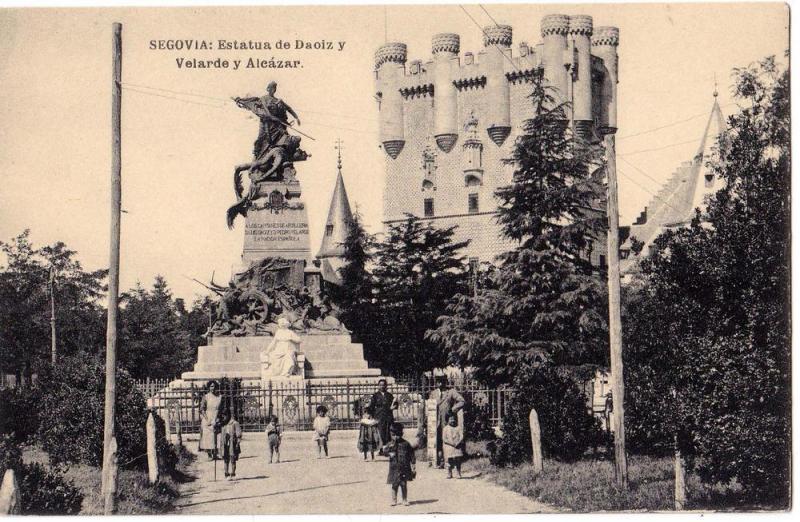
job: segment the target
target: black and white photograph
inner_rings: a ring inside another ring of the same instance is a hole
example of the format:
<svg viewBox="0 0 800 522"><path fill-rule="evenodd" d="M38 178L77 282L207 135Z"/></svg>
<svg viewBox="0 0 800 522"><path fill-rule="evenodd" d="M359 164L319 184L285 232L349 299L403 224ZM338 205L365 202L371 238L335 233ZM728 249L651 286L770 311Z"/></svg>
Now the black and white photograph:
<svg viewBox="0 0 800 522"><path fill-rule="evenodd" d="M788 513L792 510L791 159L790 2L338 4L64 6L0 3L0 515L490 515L628 513Z"/></svg>

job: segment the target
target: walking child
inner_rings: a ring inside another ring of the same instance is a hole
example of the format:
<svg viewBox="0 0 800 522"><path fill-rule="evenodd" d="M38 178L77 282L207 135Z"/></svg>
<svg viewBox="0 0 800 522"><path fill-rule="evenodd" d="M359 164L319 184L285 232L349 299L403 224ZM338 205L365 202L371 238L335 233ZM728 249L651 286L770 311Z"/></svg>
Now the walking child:
<svg viewBox="0 0 800 522"><path fill-rule="evenodd" d="M226 480L235 480L236 474L236 464L240 454L240 444L242 437L242 430L241 426L236 419L236 413L226 415L226 422L222 429L224 471Z"/></svg>
<svg viewBox="0 0 800 522"><path fill-rule="evenodd" d="M267 436L267 440L269 451L269 463L273 463L273 456L277 457L277 463L280 463L280 452L281 434L277 416L274 415L270 417L270 421L267 426L265 431Z"/></svg>
<svg viewBox="0 0 800 522"><path fill-rule="evenodd" d="M313 439L317 442L318 458L322 458L324 450L324 457L328 459L328 439L330 428L330 419L327 415L327 408L321 405L316 408L317 415L314 420L313 425L314 432Z"/></svg>
<svg viewBox="0 0 800 522"><path fill-rule="evenodd" d="M378 422L373 416L374 411L370 405L365 410L359 425L359 430L358 449L364 456L364 460L366 460L369 452L373 461L375 459L375 451L381 445L381 441L378 426Z"/></svg>
<svg viewBox="0 0 800 522"><path fill-rule="evenodd" d="M453 469L456 468L458 479L462 478L461 471L461 462L463 455L463 450L462 450L464 439L462 430L458 426L458 420L456 414L450 414L448 420L448 424L443 430L442 434L444 459L447 465L448 473L447 479L452 478Z"/></svg>
<svg viewBox="0 0 800 522"><path fill-rule="evenodd" d="M397 505L397 492L400 488L402 501L403 505L408 506L407 483L415 478L416 474L416 466L414 450L409 442L402 438L403 430L403 426L399 423L393 423L390 428L391 442L383 447L384 454L389 456L389 471L387 483L391 485L392 497L391 506Z"/></svg>

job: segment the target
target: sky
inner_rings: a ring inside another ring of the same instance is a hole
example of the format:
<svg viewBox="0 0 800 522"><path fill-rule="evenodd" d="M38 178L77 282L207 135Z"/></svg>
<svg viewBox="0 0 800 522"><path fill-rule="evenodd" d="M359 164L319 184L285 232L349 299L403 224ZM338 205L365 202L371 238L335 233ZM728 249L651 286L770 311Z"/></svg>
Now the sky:
<svg viewBox="0 0 800 522"><path fill-rule="evenodd" d="M478 4L361 6L80 9L9 9L0 11L0 240L7 241L29 227L35 245L64 241L88 270L108 265L111 144L111 23L123 23L122 202L121 289L140 283L149 287L157 274L165 276L175 295L190 300L206 291L188 278L226 280L239 261L243 239L243 220L231 231L225 224L225 211L234 201L232 167L249 160L259 121L229 101L231 96L260 95L269 81L278 81L278 96L291 105L302 119L303 148L313 156L297 167L309 216L312 255L319 247L336 175L336 139L342 139L343 176L352 205L360 210L371 232L381 232L384 153L378 148L378 110L374 98L373 53L385 40L406 42L410 59L430 60L430 37L442 31L461 34L461 53L482 49L481 27L496 21L514 26L514 52L520 41L538 44L540 18L551 13L592 15L595 26L612 25L620 28L617 143L621 224L630 224L676 168L695 154L711 108L716 77L723 114L737 110L730 92L730 72L773 53L781 58L788 47L788 8L780 3L506 5L487 3L484 11ZM249 58L301 60L302 69L193 69L177 67L178 58L245 60ZM220 41L291 42L292 49L218 51ZM154 50L160 40L196 40L214 42L211 50ZM334 49L295 50L296 41L333 43Z"/></svg>

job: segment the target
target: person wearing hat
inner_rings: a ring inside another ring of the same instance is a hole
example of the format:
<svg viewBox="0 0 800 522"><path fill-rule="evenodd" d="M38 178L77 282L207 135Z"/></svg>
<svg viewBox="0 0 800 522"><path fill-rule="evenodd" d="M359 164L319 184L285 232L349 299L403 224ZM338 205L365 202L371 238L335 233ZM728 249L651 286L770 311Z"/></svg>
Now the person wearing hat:
<svg viewBox="0 0 800 522"><path fill-rule="evenodd" d="M271 148L277 146L288 134L287 128L289 125L287 113L294 117L296 123L300 126L300 119L291 107L279 98L274 96L278 86L274 80L267 85L265 97L234 98L235 103L240 107L249 110L259 117L260 121L259 135L254 144L253 157L257 160L267 153Z"/></svg>

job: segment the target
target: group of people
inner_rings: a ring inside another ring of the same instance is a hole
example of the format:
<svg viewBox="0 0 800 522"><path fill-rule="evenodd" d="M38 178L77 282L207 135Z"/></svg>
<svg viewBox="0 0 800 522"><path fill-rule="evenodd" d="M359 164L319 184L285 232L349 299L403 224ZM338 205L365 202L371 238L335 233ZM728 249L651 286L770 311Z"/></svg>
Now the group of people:
<svg viewBox="0 0 800 522"><path fill-rule="evenodd" d="M403 438L403 424L394 421L394 412L398 407L397 401L388 390L387 380L381 378L378 391L371 396L359 424L358 450L366 461L369 455L375 461L375 451L389 459L389 473L386 482L391 486L393 506L397 504L399 490L403 505L408 505L408 483L416 477L415 445ZM236 463L241 452L242 429L237 419L235 410L220 409L222 401L217 382L211 381L208 385L208 392L202 399L200 408L201 422L200 451L206 451L210 459L217 459L221 447L225 480L236 480ZM442 381L432 395L437 404L436 463L439 468L447 468L447 478L453 478L453 471L460 478L465 443L463 426L459 425L459 412L465 405L463 396L448 386L446 381ZM327 408L320 404L316 409L312 438L315 443L317 458L327 458L331 423ZM265 430L269 455L269 463L280 462L281 431L277 416L271 415Z"/></svg>

